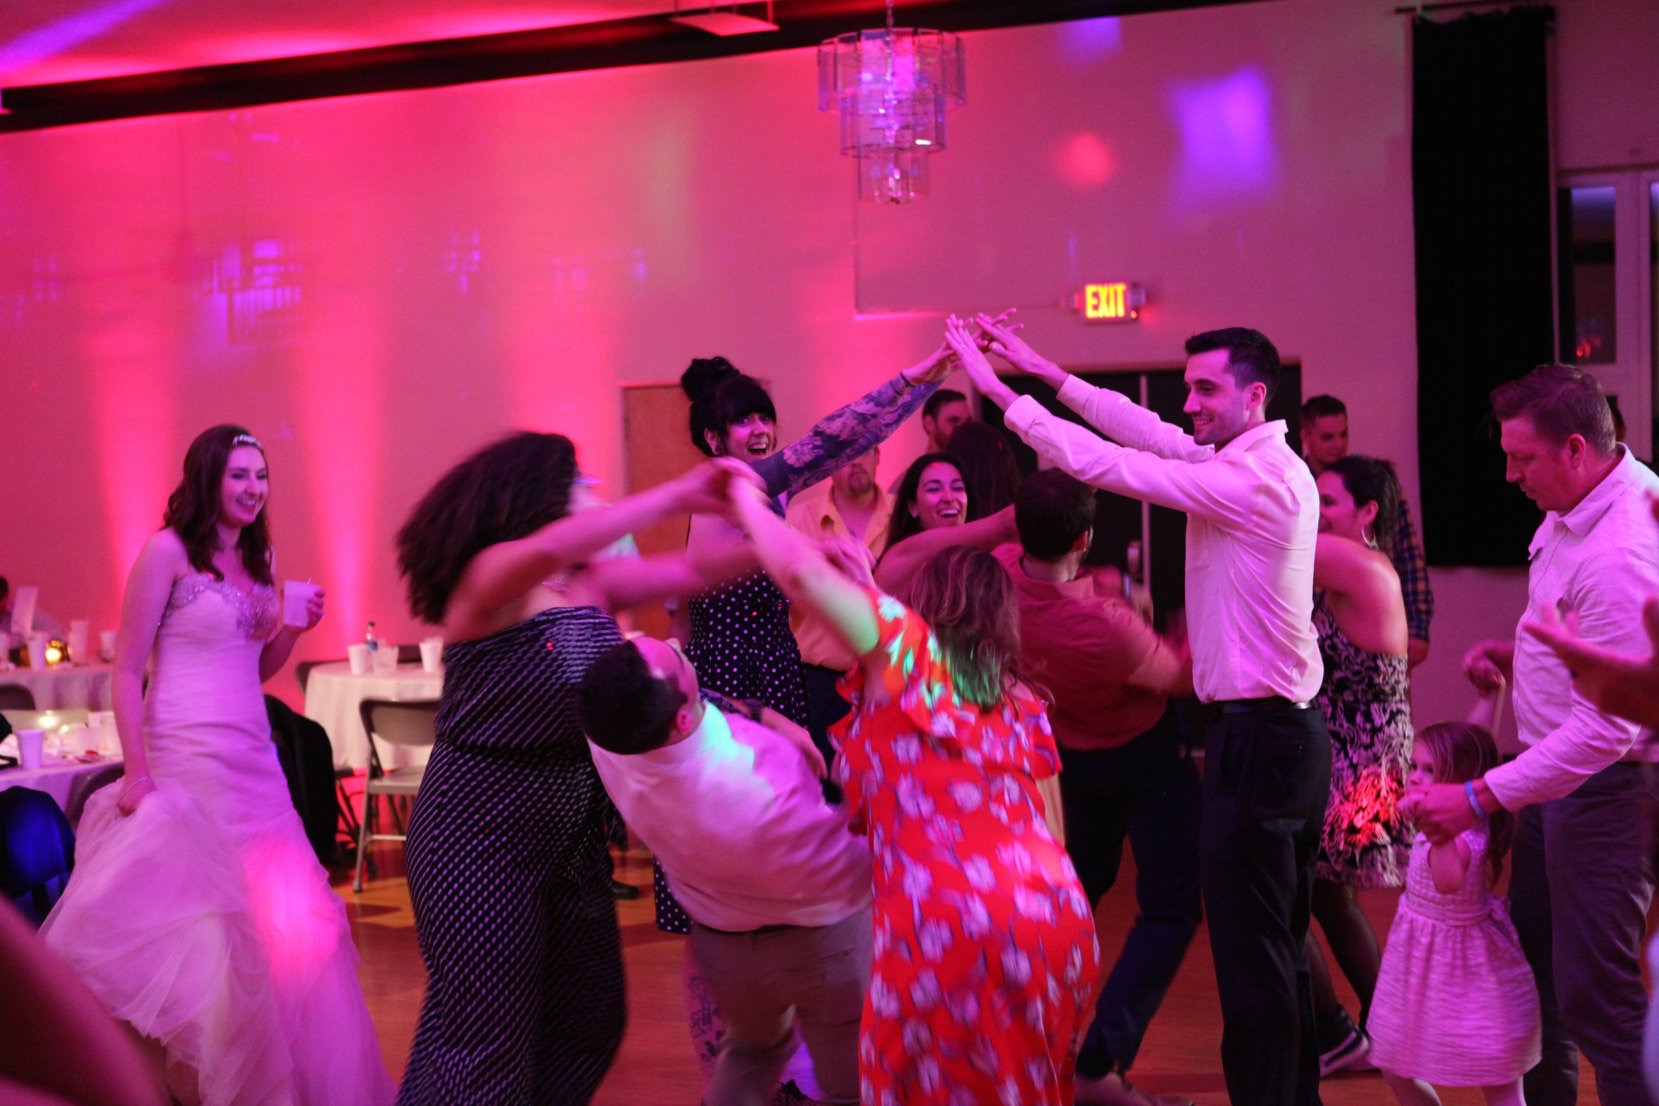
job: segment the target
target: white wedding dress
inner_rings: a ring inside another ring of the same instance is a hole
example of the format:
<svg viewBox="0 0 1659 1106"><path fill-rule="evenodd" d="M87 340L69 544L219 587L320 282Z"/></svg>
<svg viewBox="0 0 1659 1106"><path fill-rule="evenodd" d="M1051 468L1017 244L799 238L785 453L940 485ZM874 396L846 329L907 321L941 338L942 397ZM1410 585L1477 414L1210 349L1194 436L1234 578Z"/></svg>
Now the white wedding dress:
<svg viewBox="0 0 1659 1106"><path fill-rule="evenodd" d="M357 958L343 910L303 833L272 743L258 672L260 653L274 626L278 604L267 586L249 594L202 573L176 581L159 627L143 718L149 770L157 788L129 818L116 812L120 785L107 786L89 799L80 825L74 874L41 931L46 943L67 960L112 1014L163 1047L174 1094L210 1106L382 1106L393 1095L356 975Z"/></svg>

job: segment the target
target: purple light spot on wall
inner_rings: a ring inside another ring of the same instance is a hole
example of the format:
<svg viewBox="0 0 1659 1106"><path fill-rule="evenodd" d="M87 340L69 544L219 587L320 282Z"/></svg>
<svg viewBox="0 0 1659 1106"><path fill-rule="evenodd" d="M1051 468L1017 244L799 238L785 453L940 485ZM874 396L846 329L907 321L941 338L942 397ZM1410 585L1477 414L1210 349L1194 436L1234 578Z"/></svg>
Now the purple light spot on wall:
<svg viewBox="0 0 1659 1106"><path fill-rule="evenodd" d="M1177 189L1178 199L1184 204L1245 198L1266 192L1278 177L1278 157L1272 134L1271 101L1267 80L1259 69L1248 67L1214 81L1173 83L1169 92L1182 144Z"/></svg>
<svg viewBox="0 0 1659 1106"><path fill-rule="evenodd" d="M1114 16L1083 20L1062 24L1059 51L1066 60L1074 62L1091 62L1122 50L1122 32L1120 19Z"/></svg>

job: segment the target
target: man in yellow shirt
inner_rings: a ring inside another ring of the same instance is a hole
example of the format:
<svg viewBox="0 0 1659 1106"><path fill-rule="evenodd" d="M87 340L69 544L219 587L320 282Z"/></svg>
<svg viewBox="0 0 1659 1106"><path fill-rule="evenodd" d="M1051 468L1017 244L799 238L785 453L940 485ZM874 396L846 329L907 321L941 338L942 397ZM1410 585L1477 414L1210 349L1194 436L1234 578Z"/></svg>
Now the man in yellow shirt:
<svg viewBox="0 0 1659 1106"><path fill-rule="evenodd" d="M890 495L876 483L879 449L871 449L834 473L829 479L792 498L786 516L789 526L814 538L849 538L861 542L875 560L885 547L892 505ZM836 691L836 681L857 662L849 649L822 621L794 611L790 617L800 651L809 704L808 730L828 763L833 757L826 730L850 710L850 706ZM826 783L826 792L835 786Z"/></svg>

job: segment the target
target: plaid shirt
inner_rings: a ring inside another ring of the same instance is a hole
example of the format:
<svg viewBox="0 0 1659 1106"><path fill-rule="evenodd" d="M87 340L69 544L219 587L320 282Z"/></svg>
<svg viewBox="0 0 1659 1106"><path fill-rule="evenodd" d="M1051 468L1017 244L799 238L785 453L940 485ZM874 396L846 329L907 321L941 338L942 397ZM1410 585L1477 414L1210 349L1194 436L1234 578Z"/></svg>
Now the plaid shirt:
<svg viewBox="0 0 1659 1106"><path fill-rule="evenodd" d="M1434 603L1423 547L1417 535L1408 504L1402 495L1398 503L1395 538L1389 554L1401 581L1408 622L1409 638L1428 641Z"/></svg>

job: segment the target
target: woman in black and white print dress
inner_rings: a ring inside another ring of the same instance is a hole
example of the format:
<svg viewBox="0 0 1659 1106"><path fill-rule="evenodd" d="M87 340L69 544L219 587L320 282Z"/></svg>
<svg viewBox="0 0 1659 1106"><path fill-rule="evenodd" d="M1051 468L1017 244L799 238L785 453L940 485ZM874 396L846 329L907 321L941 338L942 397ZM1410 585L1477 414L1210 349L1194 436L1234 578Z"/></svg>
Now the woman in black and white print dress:
<svg viewBox="0 0 1659 1106"><path fill-rule="evenodd" d="M397 537L413 613L444 628L446 676L433 750L410 823L407 850L409 882L428 987L398 1102L403 1106L580 1106L590 1100L616 1055L626 1021L622 961L602 823L609 807L575 718L573 694L593 657L621 639L610 611L701 587L721 577L700 575L682 554L639 562L588 558L624 534L680 512L721 509L728 481L750 475L730 462L714 462L608 508L589 510L571 442L557 434L515 433L451 468L416 506Z"/></svg>

